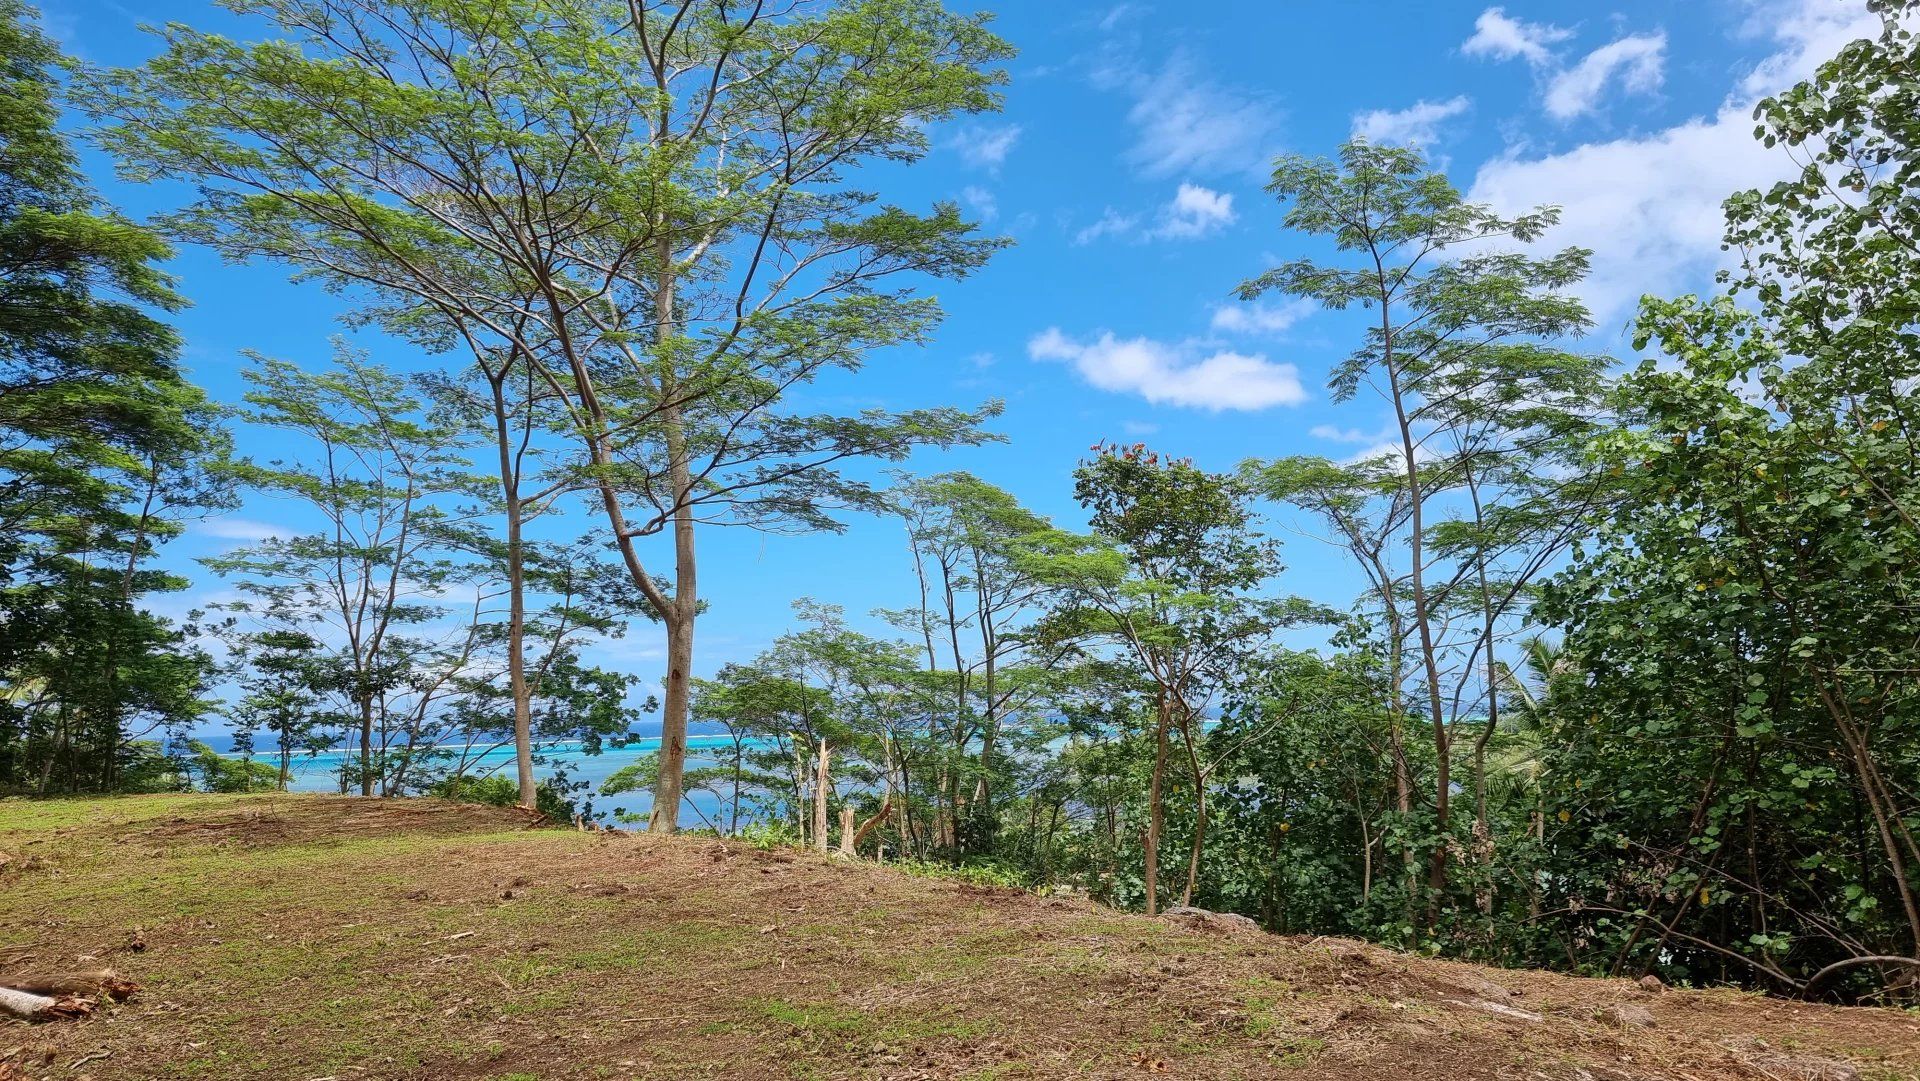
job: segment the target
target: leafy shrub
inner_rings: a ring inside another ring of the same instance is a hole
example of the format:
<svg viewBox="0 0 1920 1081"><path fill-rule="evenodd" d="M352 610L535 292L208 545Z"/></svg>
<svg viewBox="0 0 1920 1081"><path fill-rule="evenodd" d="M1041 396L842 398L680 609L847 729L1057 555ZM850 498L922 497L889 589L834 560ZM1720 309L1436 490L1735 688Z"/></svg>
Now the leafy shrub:
<svg viewBox="0 0 1920 1081"><path fill-rule="evenodd" d="M438 798L503 807L518 805L519 793L517 780L500 772L481 776L452 776L437 782L427 788L426 794ZM574 811L571 803L547 784L543 783L536 786L536 809L553 822L570 822Z"/></svg>

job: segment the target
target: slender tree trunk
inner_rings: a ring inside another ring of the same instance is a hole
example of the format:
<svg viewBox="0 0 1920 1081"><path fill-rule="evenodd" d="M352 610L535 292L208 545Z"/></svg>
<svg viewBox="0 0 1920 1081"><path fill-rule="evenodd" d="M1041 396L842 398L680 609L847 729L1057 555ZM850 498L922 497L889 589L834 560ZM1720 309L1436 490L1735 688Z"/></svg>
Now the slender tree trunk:
<svg viewBox="0 0 1920 1081"><path fill-rule="evenodd" d="M1197 881L1208 822L1204 771L1201 766L1195 741L1194 722L1183 701L1182 712L1184 719L1181 730L1194 786L1195 822L1190 848L1188 870L1181 905L1191 905L1197 888Z"/></svg>
<svg viewBox="0 0 1920 1081"><path fill-rule="evenodd" d="M671 490L675 501L672 527L675 557L675 591L666 620L668 667L662 714L662 737L655 799L656 827L666 832L677 832L683 795L695 624L698 606L694 511L690 503L693 485L682 409L675 404L663 411ZM656 341L662 348L662 365L671 365L670 350L677 335L674 258L670 239L664 226L655 250L661 280L655 295ZM674 402L681 390L670 375L661 382L665 400Z"/></svg>
<svg viewBox="0 0 1920 1081"><path fill-rule="evenodd" d="M1363 906L1370 901L1373 870L1371 851L1372 841L1368 824L1363 808L1356 802L1356 815L1362 839L1362 895L1361 899Z"/></svg>
<svg viewBox="0 0 1920 1081"><path fill-rule="evenodd" d="M1910 885L1907 862L1896 838L1897 808L1890 809L1893 800L1887 798L1864 734L1847 713L1837 697L1825 687L1821 687L1819 693L1854 760L1861 788L1889 863L1890 875L1895 885L1913 943L1914 956L1920 959L1920 906Z"/></svg>
<svg viewBox="0 0 1920 1081"><path fill-rule="evenodd" d="M493 399L496 445L499 459L507 548L509 615L506 642L510 688L514 717L513 727L519 806L532 811L537 805L537 786L532 758L531 716L531 691L526 677L525 646L526 607L525 588L524 507L520 499L519 472L504 385L511 368L504 368L498 373L488 372ZM533 406L529 403L527 422L532 423Z"/></svg>
<svg viewBox="0 0 1920 1081"><path fill-rule="evenodd" d="M370 688L363 687L358 694L360 714L360 796L374 796L373 734L374 724L373 696Z"/></svg>
<svg viewBox="0 0 1920 1081"><path fill-rule="evenodd" d="M1156 724L1156 747L1149 794L1149 819L1144 852L1144 882L1147 915L1155 915L1158 909L1158 859L1163 820L1162 792L1165 770L1169 749L1169 733L1170 709L1163 692L1159 706Z"/></svg>

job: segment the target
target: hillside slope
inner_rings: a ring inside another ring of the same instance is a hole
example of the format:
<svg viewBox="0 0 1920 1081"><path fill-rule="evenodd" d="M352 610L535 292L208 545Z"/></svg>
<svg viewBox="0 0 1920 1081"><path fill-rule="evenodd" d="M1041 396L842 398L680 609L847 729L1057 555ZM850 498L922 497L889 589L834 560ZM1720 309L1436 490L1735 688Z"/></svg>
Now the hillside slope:
<svg viewBox="0 0 1920 1081"><path fill-rule="evenodd" d="M109 963L144 986L135 998L85 1021L30 1026L0 1022L0 1078L488 1079L502 1081L620 1078L1129 1078L1534 1079L1903 1078L1920 1076L1920 1016L1895 1011L1814 1007L1729 992L1646 991L1632 984L1421 960L1344 940L1206 934L1073 902L913 878L884 868L704 840L526 830L516 813L430 801L378 802L336 797L193 796L0 805L0 974Z"/></svg>

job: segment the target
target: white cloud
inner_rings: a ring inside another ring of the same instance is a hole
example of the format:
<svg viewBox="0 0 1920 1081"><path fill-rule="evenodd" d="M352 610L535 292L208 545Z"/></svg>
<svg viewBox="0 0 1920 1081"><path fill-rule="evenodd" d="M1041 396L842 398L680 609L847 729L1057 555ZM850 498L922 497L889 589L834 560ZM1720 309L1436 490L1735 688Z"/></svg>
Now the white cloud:
<svg viewBox="0 0 1920 1081"><path fill-rule="evenodd" d="M1317 309L1318 305L1306 299L1296 298L1277 305L1270 305L1260 302L1223 304L1214 309L1210 323L1212 330L1236 333L1278 333L1286 330Z"/></svg>
<svg viewBox="0 0 1920 1081"><path fill-rule="evenodd" d="M1113 30L1123 22L1137 15L1142 14L1142 7L1132 3L1120 3L1105 12L1096 24L1102 32L1109 32Z"/></svg>
<svg viewBox="0 0 1920 1081"><path fill-rule="evenodd" d="M192 531L205 536L251 544L258 544L271 539L285 539L293 536L293 532L282 526L234 516L224 516L205 520L196 524Z"/></svg>
<svg viewBox="0 0 1920 1081"><path fill-rule="evenodd" d="M1163 211L1161 223L1154 231L1155 236L1180 239L1197 238L1231 223L1237 218L1232 208L1234 196L1184 181L1179 185L1175 197Z"/></svg>
<svg viewBox="0 0 1920 1081"><path fill-rule="evenodd" d="M1384 465L1403 462L1405 457L1405 449L1398 439L1382 441L1354 453L1341 460L1343 464L1354 465L1369 461L1382 460ZM1433 454L1422 446L1415 445L1414 458L1416 462L1431 461Z"/></svg>
<svg viewBox="0 0 1920 1081"><path fill-rule="evenodd" d="M1752 136L1751 108L1759 97L1789 85L1835 54L1845 42L1874 32L1878 25L1860 4L1836 4L1829 0L1781 0L1754 6L1754 23L1766 27L1777 43L1776 51L1741 79L1716 113L1648 134L1582 145L1564 152L1534 158L1515 151L1482 165L1470 189L1470 198L1509 213L1547 203L1563 207L1563 224L1544 238L1549 247L1576 245L1594 250L1593 273L1579 289L1604 329L1613 330L1626 320L1641 293L1668 294L1700 286L1724 258L1719 249L1723 220L1720 203L1735 190L1769 184L1795 169L1782 152L1764 149Z"/></svg>
<svg viewBox="0 0 1920 1081"><path fill-rule="evenodd" d="M1294 365L1269 362L1264 355L1219 351L1203 357L1192 356L1186 348L1145 338L1119 339L1107 332L1089 344L1068 337L1057 328L1049 328L1029 341L1028 354L1035 360L1070 362L1085 381L1097 388L1113 392L1138 394L1152 403L1220 410L1259 410L1278 405L1297 405L1307 398Z"/></svg>
<svg viewBox="0 0 1920 1081"><path fill-rule="evenodd" d="M1497 60L1523 58L1533 65L1544 65L1552 59L1551 46L1568 40L1572 35L1572 30L1541 23L1529 23L1506 16L1502 7L1487 8L1475 21L1475 33L1460 47L1463 54L1475 56L1487 56Z"/></svg>
<svg viewBox="0 0 1920 1081"><path fill-rule="evenodd" d="M961 198L983 222L991 222L998 217L997 199L992 191L975 185L968 185L961 190Z"/></svg>
<svg viewBox="0 0 1920 1081"><path fill-rule="evenodd" d="M1103 236L1112 235L1125 235L1133 230L1138 221L1137 216L1123 214L1111 208L1107 208L1100 219L1076 232L1073 242L1077 245L1084 245Z"/></svg>
<svg viewBox="0 0 1920 1081"><path fill-rule="evenodd" d="M1380 433L1368 433L1352 428L1341 428L1335 425L1323 424L1312 427L1309 434L1316 438L1337 442L1352 443L1363 443L1380 439Z"/></svg>
<svg viewBox="0 0 1920 1081"><path fill-rule="evenodd" d="M1083 245L1105 236L1122 237L1138 242L1160 239L1196 239L1212 233L1237 220L1232 195L1183 181L1172 199L1158 211L1153 225L1144 225L1140 214L1125 214L1108 206L1099 219L1074 233L1073 244Z"/></svg>
<svg viewBox="0 0 1920 1081"><path fill-rule="evenodd" d="M1555 75L1548 86L1544 99L1545 110L1556 119L1567 120L1596 112L1607 87L1618 76L1622 88L1629 93L1647 93L1657 89L1663 81L1667 38L1663 32L1626 36L1592 51L1576 65Z"/></svg>
<svg viewBox="0 0 1920 1081"><path fill-rule="evenodd" d="M1404 461L1405 451L1396 428L1390 423L1373 432L1327 424L1316 425L1308 432L1313 437L1331 442L1365 446L1339 459L1343 464L1352 465L1373 460L1385 459L1389 462ZM1416 442L1414 456L1416 461L1430 461L1434 454L1422 443Z"/></svg>
<svg viewBox="0 0 1920 1081"><path fill-rule="evenodd" d="M1130 420L1122 423L1123 431L1129 435L1144 436L1156 434L1161 428L1157 423Z"/></svg>
<svg viewBox="0 0 1920 1081"><path fill-rule="evenodd" d="M999 126L967 125L956 130L945 144L959 154L965 164L995 173L1005 161L1021 136L1022 128L1018 125Z"/></svg>
<svg viewBox="0 0 1920 1081"><path fill-rule="evenodd" d="M1108 64L1092 73L1095 85L1124 92L1134 100L1127 117L1134 130L1134 142L1124 155L1126 161L1147 176L1161 177L1177 173L1200 174L1249 171L1266 167L1274 149L1273 138L1279 115L1277 106L1266 98L1214 81L1187 54L1175 53L1157 72L1147 73L1128 63Z"/></svg>
<svg viewBox="0 0 1920 1081"><path fill-rule="evenodd" d="M1461 95L1437 103L1421 99L1410 107L1400 110L1374 110L1354 115L1352 130L1353 136L1375 143L1432 145L1438 141L1438 127L1444 121L1463 114L1470 108L1471 102L1467 96Z"/></svg>

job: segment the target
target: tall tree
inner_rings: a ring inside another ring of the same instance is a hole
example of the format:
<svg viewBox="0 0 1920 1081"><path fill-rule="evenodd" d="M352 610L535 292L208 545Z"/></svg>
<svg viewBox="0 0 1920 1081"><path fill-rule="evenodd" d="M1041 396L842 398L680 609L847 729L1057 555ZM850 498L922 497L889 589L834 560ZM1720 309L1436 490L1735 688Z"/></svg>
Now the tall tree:
<svg viewBox="0 0 1920 1081"><path fill-rule="evenodd" d="M179 532L181 520L221 502L219 489L204 482L204 464L221 446L218 423L178 366L176 334L154 315L183 305L158 264L170 255L164 242L103 206L81 177L58 121L57 50L30 22L32 11L17 0L0 0L0 558L0 683L0 787L30 786L40 790L115 787L137 739L158 727L183 724L197 712L207 658L183 644L177 629L138 607L143 595L185 584L146 565L160 543Z"/></svg>
<svg viewBox="0 0 1920 1081"><path fill-rule="evenodd" d="M1621 837L1617 860L1590 867L1569 902L1597 907L1570 920L1601 919L1624 883L1641 898L1608 941L1611 965L1734 971L1765 985L1820 994L1850 986L1857 993L1920 967L1920 848L1915 841L1920 651L1920 398L1920 92L1912 76L1920 62L1913 2L1875 2L1879 34L1850 44L1806 81L1758 105L1756 138L1784 150L1798 170L1767 190L1738 193L1727 201L1727 247L1739 257L1720 296L1644 302L1636 339L1660 351L1622 382L1621 407L1634 426L1596 439L1592 452L1618 499L1594 541L1555 586L1549 613L1566 631L1566 659L1584 678L1569 681L1555 734L1567 746L1553 791L1565 829Z"/></svg>
<svg viewBox="0 0 1920 1081"><path fill-rule="evenodd" d="M1179 735L1194 799L1194 820L1182 904L1190 903L1196 886L1207 823L1207 782L1218 762L1204 748L1207 709L1225 683L1237 656L1285 625L1310 615L1297 601L1267 597L1260 592L1280 570L1277 545L1252 529L1251 491L1237 476L1207 473L1185 460L1166 458L1141 446L1105 445L1076 471L1076 498L1090 515L1092 531L1082 537L1058 531L1031 536L1021 562L1027 573L1062 590L1062 602L1038 633L1047 639L1103 644L1142 671L1153 688L1152 761L1144 857L1145 907L1150 914L1158 909L1159 851L1165 817L1163 800L1173 736Z"/></svg>
<svg viewBox="0 0 1920 1081"><path fill-rule="evenodd" d="M786 392L833 370L856 370L873 349L923 342L939 318L937 303L891 278L960 276L981 265L1000 242L976 238L951 204L922 215L884 204L848 180L861 163L911 162L927 150L929 123L998 106L996 63L1010 54L979 17L952 16L932 0L853 0L817 8L701 0L616 3L608 0L262 0L234 5L267 18L289 41L247 46L175 25L163 31L168 49L143 69L106 74L93 85L99 112L115 120L102 137L137 179L187 179L205 194L173 227L240 258L277 258L333 287L368 294L377 317L394 329L530 366L564 402L578 461L573 485L595 496L633 583L664 623L668 641L658 826L677 825L697 611L696 527L725 521L770 530L832 527L832 506L867 495L834 474L834 464L859 456L903 457L912 447L975 441L987 409L810 416L780 408ZM671 576L655 576L638 543L656 535L669 541Z"/></svg>
<svg viewBox="0 0 1920 1081"><path fill-rule="evenodd" d="M986 844L994 827L993 795L1002 731L1009 722L1045 709L1053 689L1052 671L1063 656L1057 644L1050 648L1025 633L1042 614L1052 588L1022 567L1017 558L1023 539L1052 527L1023 506L1007 492L964 472L903 480L889 495L906 526L919 594L915 607L884 613L922 648L933 693L946 701L927 710L943 730L936 734L942 764L934 792L940 804L934 831L941 845L961 850Z"/></svg>
<svg viewBox="0 0 1920 1081"><path fill-rule="evenodd" d="M1342 146L1338 162L1289 156L1277 163L1269 190L1288 203L1288 227L1328 239L1346 257L1339 263L1293 260L1246 282L1237 291L1245 301L1276 291L1336 308L1365 307L1370 323L1360 346L1334 370L1330 383L1337 401L1352 400L1364 390L1386 413L1386 451L1343 464L1299 456L1256 467L1269 495L1323 517L1368 577L1387 656L1398 808L1403 817L1414 811L1406 709L1417 709L1434 747L1426 849L1430 920L1448 884L1455 731L1472 716L1484 719L1474 759L1476 792L1484 791L1484 747L1499 720L1498 651L1523 620L1533 584L1577 536L1589 485L1565 467L1596 412L1606 358L1567 351L1554 340L1586 330L1587 310L1568 290L1585 275L1589 253L1575 247L1543 257L1502 249L1502 241L1535 242L1558 218L1551 207L1508 219L1467 200L1415 150L1355 141ZM1483 801L1475 827L1485 830Z"/></svg>
<svg viewBox="0 0 1920 1081"><path fill-rule="evenodd" d="M472 661L478 619L446 642L425 631L447 615L446 588L461 575L456 554L472 545L464 500L475 488L458 450L465 433L430 423L421 398L391 372L340 346L328 373L310 374L288 362L258 356L248 371L248 422L287 431L298 439L287 457L268 462L241 461L231 468L237 481L260 492L302 503L321 520L318 532L269 539L202 561L218 573L235 580L245 599L215 608L262 619L267 630L294 631L322 625L338 643L337 685L347 699L358 756L340 782L364 795L394 794L406 761L388 741L398 733L409 750L419 729L404 720L416 710L423 718L437 697L451 691L450 679Z"/></svg>

